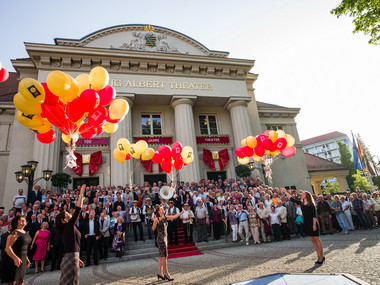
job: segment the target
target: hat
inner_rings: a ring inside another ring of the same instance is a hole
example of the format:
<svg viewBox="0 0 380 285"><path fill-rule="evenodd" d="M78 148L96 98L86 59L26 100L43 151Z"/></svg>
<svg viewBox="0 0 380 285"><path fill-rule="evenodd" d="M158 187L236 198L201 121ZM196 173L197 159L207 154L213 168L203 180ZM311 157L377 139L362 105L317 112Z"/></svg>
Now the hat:
<svg viewBox="0 0 380 285"><path fill-rule="evenodd" d="M152 199L148 197L146 200L147 201Z"/></svg>
<svg viewBox="0 0 380 285"><path fill-rule="evenodd" d="M134 200L133 203L138 203L138 201L136 200Z"/></svg>
<svg viewBox="0 0 380 285"><path fill-rule="evenodd" d="M184 205L185 206L189 206L186 202Z"/></svg>
<svg viewBox="0 0 380 285"><path fill-rule="evenodd" d="M173 200L169 200L169 203L173 203L174 205L174 201Z"/></svg>

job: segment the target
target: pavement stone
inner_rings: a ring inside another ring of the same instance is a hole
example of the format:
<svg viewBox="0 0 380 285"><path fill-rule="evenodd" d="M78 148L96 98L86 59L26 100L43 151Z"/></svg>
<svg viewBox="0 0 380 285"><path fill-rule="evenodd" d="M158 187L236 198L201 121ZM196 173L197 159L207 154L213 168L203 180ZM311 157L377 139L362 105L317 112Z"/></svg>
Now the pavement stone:
<svg viewBox="0 0 380 285"><path fill-rule="evenodd" d="M325 251L326 263L320 267L314 264L317 258L309 238L295 238L289 241L275 242L264 244L246 246L245 243L240 243L233 247L206 250L203 255L168 260L169 273L176 279L171 284L227 284L277 273L348 273L370 284L380 284L380 230L375 229L368 231L354 231L347 235L339 234L321 236ZM132 260L110 263L104 263L97 266L92 266L81 269L80 284L162 284L168 281L157 281L158 257L144 259ZM35 274L28 274L25 281L26 285L39 284L37 285L59 284L60 271Z"/></svg>

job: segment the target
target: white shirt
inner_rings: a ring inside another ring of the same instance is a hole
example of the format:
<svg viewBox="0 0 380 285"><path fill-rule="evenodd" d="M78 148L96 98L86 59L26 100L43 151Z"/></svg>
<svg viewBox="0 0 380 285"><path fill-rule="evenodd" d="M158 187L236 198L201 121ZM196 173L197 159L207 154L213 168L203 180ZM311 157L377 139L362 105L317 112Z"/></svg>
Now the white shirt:
<svg viewBox="0 0 380 285"><path fill-rule="evenodd" d="M347 210L343 212L349 212L350 214L350 202L349 201L345 201L342 205L342 209L344 210L347 206L349 206Z"/></svg>
<svg viewBox="0 0 380 285"><path fill-rule="evenodd" d="M183 222L181 223L189 223L189 220L185 220L189 218L189 214L190 212L190 217L193 218L193 222L194 220L194 215L192 211L190 210L185 211L187 210L185 210L183 214L179 217L182 219L186 219L181 221Z"/></svg>
<svg viewBox="0 0 380 285"><path fill-rule="evenodd" d="M91 236L95 235L94 228L94 222L93 218L92 221L90 218L89 223L89 231L88 235Z"/></svg>
<svg viewBox="0 0 380 285"><path fill-rule="evenodd" d="M171 207L167 209L165 214L168 215L175 215L179 213L179 212L178 208L173 206L174 207Z"/></svg>
<svg viewBox="0 0 380 285"><path fill-rule="evenodd" d="M275 213L271 212L269 212L270 220L271 218L271 222L272 226L274 224L279 224L278 214L275 210Z"/></svg>
<svg viewBox="0 0 380 285"><path fill-rule="evenodd" d="M15 206L13 207L20 209L23 203L25 203L27 199L25 195L15 195L13 199L15 203Z"/></svg>
<svg viewBox="0 0 380 285"><path fill-rule="evenodd" d="M131 207L129 212L130 216L132 214L137 214L137 218L138 217L136 221L131 221L134 222L141 222L141 219L139 213L140 213L140 209L138 207L132 206L134 207Z"/></svg>

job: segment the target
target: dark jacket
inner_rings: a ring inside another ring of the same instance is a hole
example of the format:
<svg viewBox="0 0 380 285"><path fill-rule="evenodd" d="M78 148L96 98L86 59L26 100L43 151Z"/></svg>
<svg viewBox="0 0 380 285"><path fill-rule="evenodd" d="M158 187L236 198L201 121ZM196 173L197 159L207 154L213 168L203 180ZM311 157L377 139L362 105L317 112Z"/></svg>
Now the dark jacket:
<svg viewBox="0 0 380 285"><path fill-rule="evenodd" d="M214 208L212 208L209 213L210 217L210 221L216 222L215 221L215 215ZM216 209L218 210L218 214L219 222L222 222L223 216L222 211L220 209Z"/></svg>
<svg viewBox="0 0 380 285"><path fill-rule="evenodd" d="M61 238L57 231L56 232L56 227L54 223L51 223L51 226L49 227L50 231L50 243L53 247L57 248L59 247L63 247L63 243Z"/></svg>
<svg viewBox="0 0 380 285"><path fill-rule="evenodd" d="M41 225L38 221L38 220L33 221L35 222L31 222L27 224L26 231L28 231L31 238L33 239L37 231L41 229Z"/></svg>
<svg viewBox="0 0 380 285"><path fill-rule="evenodd" d="M29 203L33 205L37 200L41 202L42 198L42 194L41 191L37 191L37 195L36 193L33 189L30 194L30 201L28 201Z"/></svg>
<svg viewBox="0 0 380 285"><path fill-rule="evenodd" d="M28 212L26 218L26 220L29 224L31 222L32 218L31 218L34 213L33 214L33 210ZM36 217L40 212L41 211L36 211Z"/></svg>
<svg viewBox="0 0 380 285"><path fill-rule="evenodd" d="M1 260L3 260L6 253L5 250L7 238L9 236L10 232L7 232L2 235L1 236L1 241L0 245L1 251Z"/></svg>
<svg viewBox="0 0 380 285"><path fill-rule="evenodd" d="M79 229L83 235L84 231L84 227L85 223L89 220L89 214L87 213L85 213L85 217L83 219L83 212L80 212L79 215Z"/></svg>
<svg viewBox="0 0 380 285"><path fill-rule="evenodd" d="M100 229L99 220L95 219L94 220L94 230L95 236L99 236L100 238L100 232L99 227ZM88 219L84 224L83 232L84 236L89 234L89 224L90 220Z"/></svg>
<svg viewBox="0 0 380 285"><path fill-rule="evenodd" d="M126 224L124 223L122 223L122 232L124 233L126 230ZM117 222L114 226L114 232L116 235L117 230L117 226L118 224Z"/></svg>

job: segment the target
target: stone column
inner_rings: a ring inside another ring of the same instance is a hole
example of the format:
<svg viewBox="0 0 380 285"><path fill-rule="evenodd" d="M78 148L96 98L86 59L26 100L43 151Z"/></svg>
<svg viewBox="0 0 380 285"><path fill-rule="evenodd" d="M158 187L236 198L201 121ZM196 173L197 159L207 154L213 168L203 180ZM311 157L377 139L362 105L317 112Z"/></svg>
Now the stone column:
<svg viewBox="0 0 380 285"><path fill-rule="evenodd" d="M314 189L314 194L317 195L317 196L322 194L321 185L320 185L322 181L314 181L313 180L312 185Z"/></svg>
<svg viewBox="0 0 380 285"><path fill-rule="evenodd" d="M188 182L197 182L200 180L199 167L198 151L197 150L196 138L194 122L193 110L192 108L197 97L195 96L173 96L171 103L171 107L174 109L175 121L175 125L176 141L180 142L184 146L189 146L193 149L194 155L194 161L188 165L183 168L180 172L180 180Z"/></svg>
<svg viewBox="0 0 380 285"><path fill-rule="evenodd" d="M248 136L253 135L247 108L249 100L242 98L230 98L228 102L227 102L225 106L230 112L231 119L234 137L235 147L240 146L241 141Z"/></svg>
<svg viewBox="0 0 380 285"><path fill-rule="evenodd" d="M349 189L349 187L345 176L337 176L336 178L339 184L341 192L346 192L347 189Z"/></svg>
<svg viewBox="0 0 380 285"><path fill-rule="evenodd" d="M125 186L126 183L129 183L129 174L131 170L131 161L126 161L122 164L116 161L113 157L113 151L117 145L117 140L120 138L125 138L131 143L133 143L132 130L132 117L131 115L133 103L133 97L122 97L122 98L127 100L130 108L129 111L122 122L119 123L119 127L117 131L110 135L110 169L111 179L110 181L111 185L119 186ZM120 98L122 96L117 96Z"/></svg>

